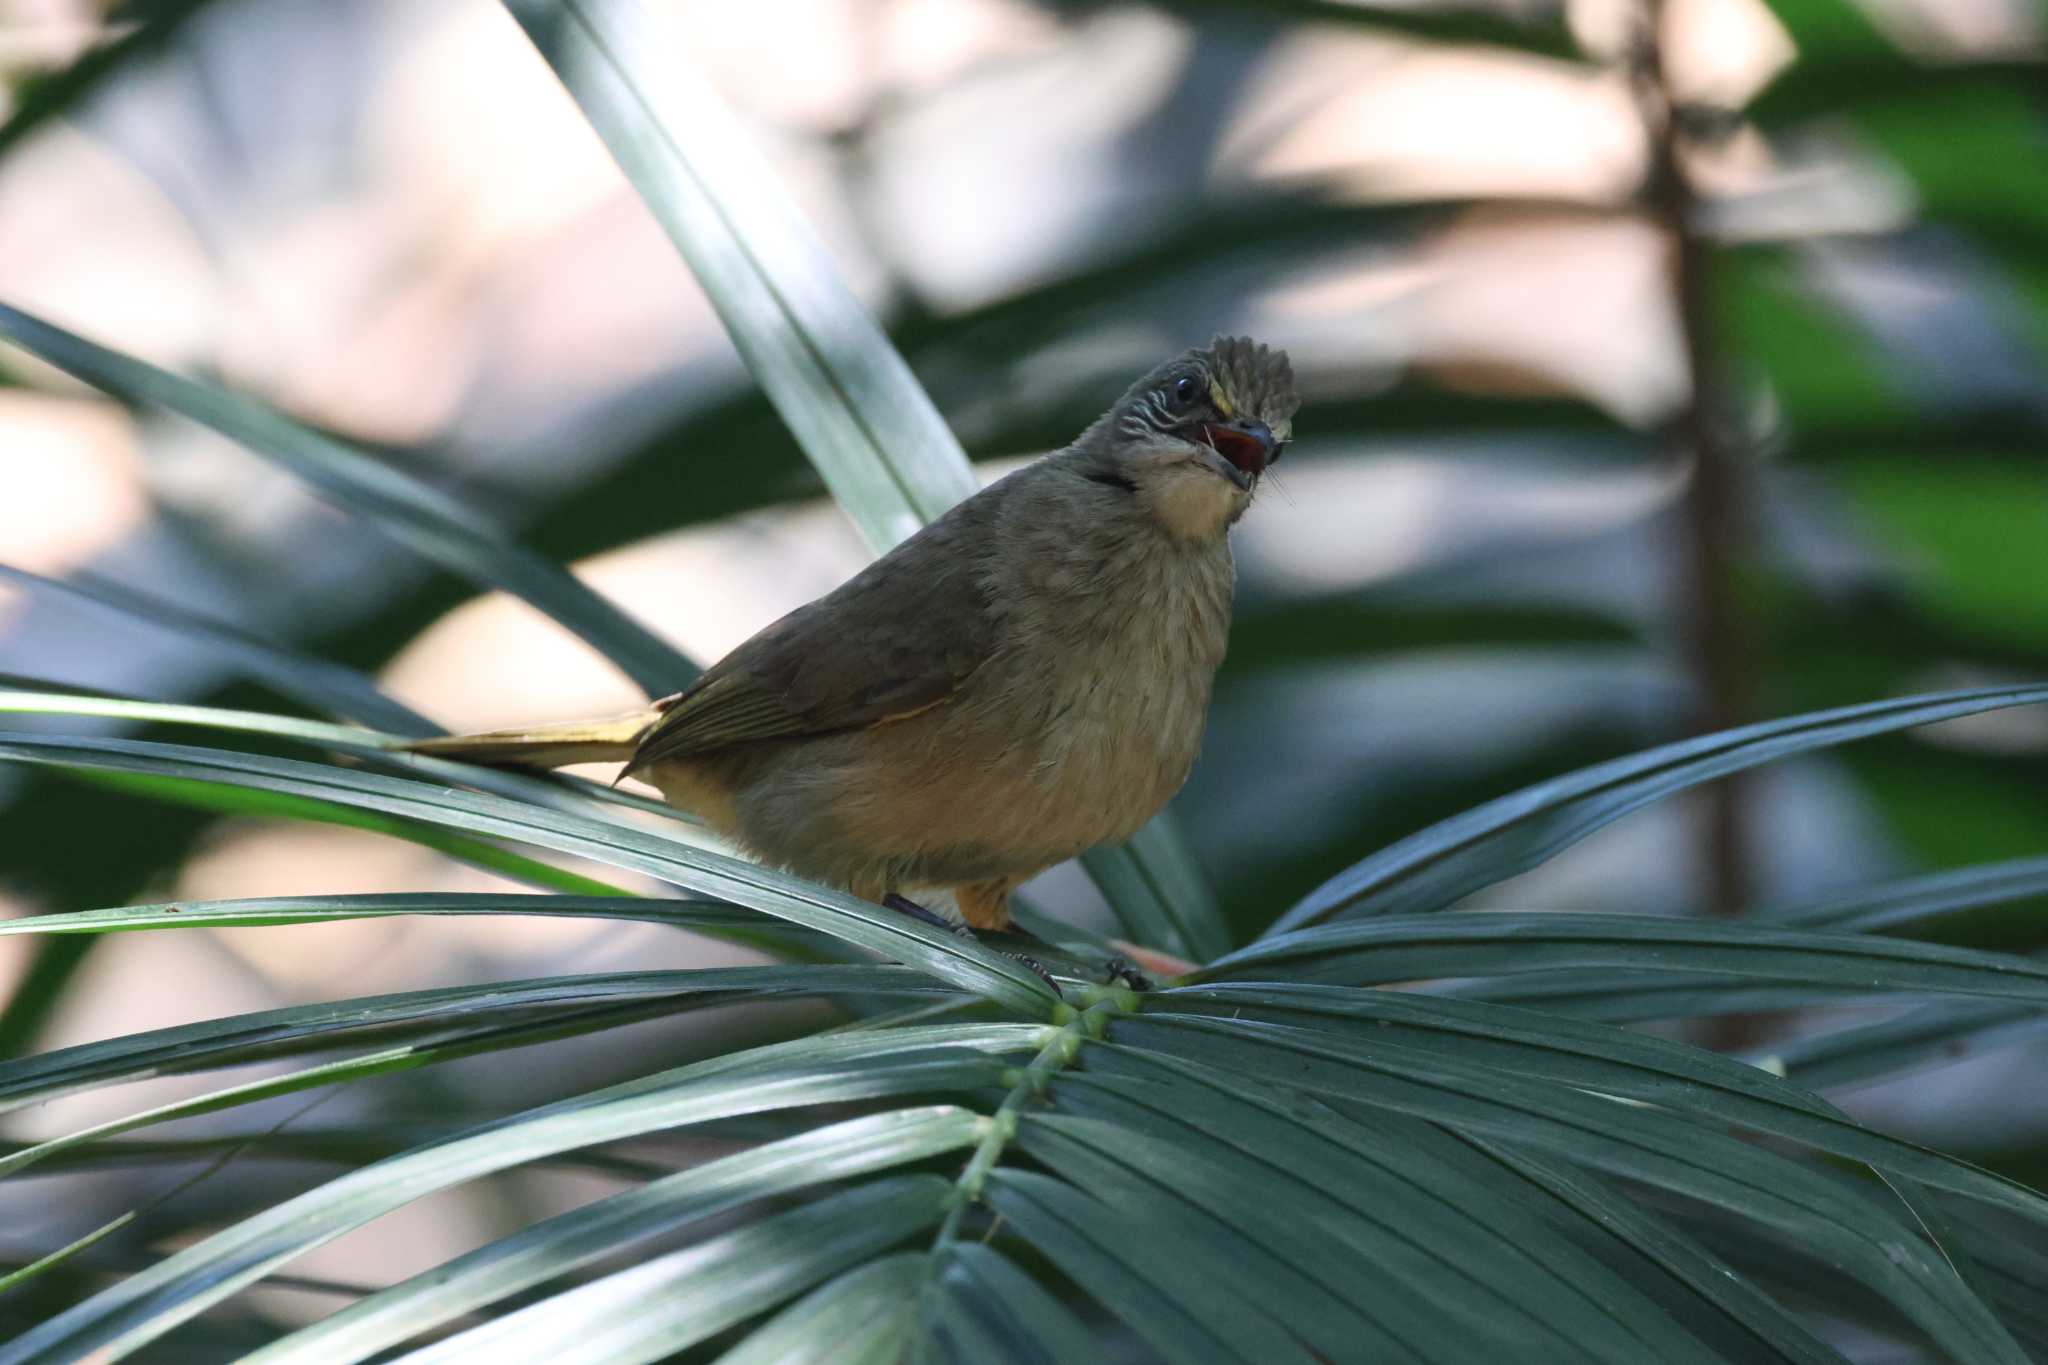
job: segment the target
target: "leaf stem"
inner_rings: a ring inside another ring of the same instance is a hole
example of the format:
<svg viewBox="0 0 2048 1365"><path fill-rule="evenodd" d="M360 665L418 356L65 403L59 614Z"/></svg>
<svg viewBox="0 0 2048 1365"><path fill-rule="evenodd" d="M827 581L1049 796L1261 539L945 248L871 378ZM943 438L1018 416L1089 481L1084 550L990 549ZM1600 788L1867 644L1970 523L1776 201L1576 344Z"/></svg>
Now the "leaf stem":
<svg viewBox="0 0 2048 1365"><path fill-rule="evenodd" d="M1081 987L1085 1007L1078 1011L1064 1004L1057 1007L1052 1021L1059 1026L1029 1065L1003 1073L1011 1088L993 1115L986 1119L980 1140L956 1182L952 1204L931 1248L932 1265L956 1239L967 1210L980 1199L988 1177L1017 1131L1018 1116L1026 1104L1042 1096L1056 1076L1076 1060L1085 1041L1102 1037L1112 1016L1137 1013L1137 994L1121 986Z"/></svg>
<svg viewBox="0 0 2048 1365"><path fill-rule="evenodd" d="M1742 614L1737 573L1746 550L1744 441L1730 394L1725 341L1715 315L1716 255L1713 242L1700 230L1701 201L1686 167L1685 113L1668 68L1669 5L1664 0L1647 0L1633 61L1638 106L1648 140L1650 161L1643 192L1648 210L1661 221L1670 242L1673 297L1681 329L1689 398L1672 424L1692 463L1683 511L1680 629L1700 696L1697 733L1730 729L1747 719L1754 668L1753 641ZM1744 825L1745 782L1732 774L1707 788L1699 833L1706 911L1720 918L1739 916L1752 899Z"/></svg>

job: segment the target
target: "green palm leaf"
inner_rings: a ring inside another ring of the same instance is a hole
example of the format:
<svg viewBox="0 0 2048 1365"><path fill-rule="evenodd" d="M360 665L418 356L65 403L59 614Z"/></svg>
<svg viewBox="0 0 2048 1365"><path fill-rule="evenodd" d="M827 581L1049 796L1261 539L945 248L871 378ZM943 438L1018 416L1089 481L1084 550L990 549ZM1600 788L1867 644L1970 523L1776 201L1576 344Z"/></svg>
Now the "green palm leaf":
<svg viewBox="0 0 2048 1365"><path fill-rule="evenodd" d="M360 1301L245 1358L249 1365L359 1359L689 1220L708 1218L746 1203L925 1159L977 1141L983 1120L962 1108L935 1107L895 1111L827 1126L660 1179L537 1224Z"/></svg>
<svg viewBox="0 0 2048 1365"><path fill-rule="evenodd" d="M1486 804L1405 838L1330 879L1280 916L1271 932L1284 933L1334 917L1443 909L1468 894L1530 868L1600 828L1657 799L1713 779L1794 754L1956 717L2048 701L2048 686L2021 686L1964 690L1842 708L1753 725L1667 745L1544 782Z"/></svg>
<svg viewBox="0 0 2048 1365"><path fill-rule="evenodd" d="M68 740L38 735L0 735L0 760L143 775L304 797L585 856L804 925L928 970L1029 1012L1045 1013L1052 1001L1048 988L1027 970L979 945L816 884L700 849L654 830L634 829L499 798L341 768L199 748L110 739Z"/></svg>
<svg viewBox="0 0 2048 1365"><path fill-rule="evenodd" d="M482 586L501 588L526 600L589 643L653 696L684 687L695 671L683 656L560 568L524 548L469 509L410 476L238 394L181 377L99 345L0 302L0 335L95 387L127 402L158 406L204 424L286 468L330 500L419 553Z"/></svg>
<svg viewBox="0 0 2048 1365"><path fill-rule="evenodd" d="M948 1087L992 1084L1002 1075L1004 1056L1033 1047L1047 1031L1032 1025L974 1025L895 1030L879 1036L856 1034L806 1039L681 1068L548 1106L472 1134L371 1164L245 1221L134 1275L0 1348L3 1365L67 1360L97 1348L124 1355L298 1254L437 1189L500 1170L537 1155L706 1120L777 1109Z"/></svg>

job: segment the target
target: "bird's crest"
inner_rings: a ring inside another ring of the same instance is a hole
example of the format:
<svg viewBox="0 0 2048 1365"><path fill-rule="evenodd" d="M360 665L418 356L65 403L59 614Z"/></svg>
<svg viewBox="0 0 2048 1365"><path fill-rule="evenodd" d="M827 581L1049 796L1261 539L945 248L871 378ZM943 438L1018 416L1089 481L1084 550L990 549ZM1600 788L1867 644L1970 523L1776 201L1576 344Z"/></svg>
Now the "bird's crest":
<svg viewBox="0 0 2048 1365"><path fill-rule="evenodd" d="M1224 417L1263 420L1280 443L1291 438L1291 421L1300 404L1288 355L1245 337L1218 337L1211 342L1207 355L1211 381L1211 399Z"/></svg>

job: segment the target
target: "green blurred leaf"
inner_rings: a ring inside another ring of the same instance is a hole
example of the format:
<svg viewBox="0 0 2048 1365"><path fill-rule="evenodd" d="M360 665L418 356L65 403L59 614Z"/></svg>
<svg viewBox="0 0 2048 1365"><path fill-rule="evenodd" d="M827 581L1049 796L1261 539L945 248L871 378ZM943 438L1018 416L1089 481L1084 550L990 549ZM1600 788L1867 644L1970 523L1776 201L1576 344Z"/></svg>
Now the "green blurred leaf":
<svg viewBox="0 0 2048 1365"><path fill-rule="evenodd" d="M388 771L422 773L534 805L617 821L619 807L672 819L695 820L664 803L568 774L540 774L491 768L404 752L403 736L264 712L140 701L74 693L0 690L0 714L52 715L102 718L159 725L194 727L288 739L354 758Z"/></svg>
<svg viewBox="0 0 2048 1365"><path fill-rule="evenodd" d="M1426 0L1422 4L1383 0L1170 0L1166 7L1196 22L1237 15L1263 22L1294 21L1309 27L1338 26L1402 35L1442 44L1481 44L1560 58L1579 57L1579 48L1562 22L1561 8L1555 4L1495 5L1482 0L1465 3Z"/></svg>
<svg viewBox="0 0 2048 1365"><path fill-rule="evenodd" d="M1711 301L1721 337L1737 360L1767 381L1774 404L1793 440L1809 430L1877 423L1909 427L1915 416L1897 375L1868 331L1802 280L1792 259L1781 248L1760 246L1718 255Z"/></svg>
<svg viewBox="0 0 2048 1365"><path fill-rule="evenodd" d="M1794 66L1791 79L1797 79L1806 66L1823 66L1842 61L1881 61L1905 67L1907 59L1882 34L1869 15L1855 0L1767 0L1768 8L1784 28L1797 51L1800 65Z"/></svg>
<svg viewBox="0 0 2048 1365"><path fill-rule="evenodd" d="M1870 456L1832 464L1829 478L1885 543L1897 552L1919 601L1930 615L1977 635L2031 649L2048 648L2048 603L2037 586L2048 574L2048 485L2036 451L2004 460L1962 457L1945 459Z"/></svg>
<svg viewBox="0 0 2048 1365"><path fill-rule="evenodd" d="M49 121L71 115L117 76L129 75L136 64L158 56L182 35L190 21L209 5L212 0L152 0L142 23L110 41L91 48L64 70L28 79L11 93L12 110L0 128L0 157L10 151Z"/></svg>
<svg viewBox="0 0 2048 1365"><path fill-rule="evenodd" d="M2048 62L2035 62L2029 83L2008 83L1983 79L1929 83L1909 81L1859 102L1848 113L1854 128L1888 154L1911 180L1927 217L1984 228L1998 238L2048 249L2048 136L2043 135L2043 88L2048 85Z"/></svg>
<svg viewBox="0 0 2048 1365"><path fill-rule="evenodd" d="M194 809L245 816L329 824L381 834L432 849L454 859L528 885L576 894L624 896L632 894L622 888L497 846L486 841L463 837L425 823L358 809L342 803L157 775L108 771L75 774L92 784Z"/></svg>

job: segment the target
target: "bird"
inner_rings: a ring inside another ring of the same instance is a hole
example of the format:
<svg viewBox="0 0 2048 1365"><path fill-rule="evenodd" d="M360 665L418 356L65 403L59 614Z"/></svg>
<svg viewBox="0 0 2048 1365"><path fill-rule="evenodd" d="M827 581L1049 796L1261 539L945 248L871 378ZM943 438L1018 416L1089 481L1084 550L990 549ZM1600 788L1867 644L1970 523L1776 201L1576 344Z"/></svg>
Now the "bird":
<svg viewBox="0 0 2048 1365"><path fill-rule="evenodd" d="M689 687L637 711L600 720L430 739L409 746L422 754L498 766L546 768L615 761L755 859L971 935L1011 929L1010 895L1026 879L1091 847L1128 838L1162 809L1188 778L1202 741L1215 673L1225 654L1236 575L1228 535L1290 439L1299 401L1288 355L1245 337L1218 337L1147 372L1073 442L988 484L825 595L772 622L711 666ZM965 927L930 910L926 900L949 891Z"/></svg>

